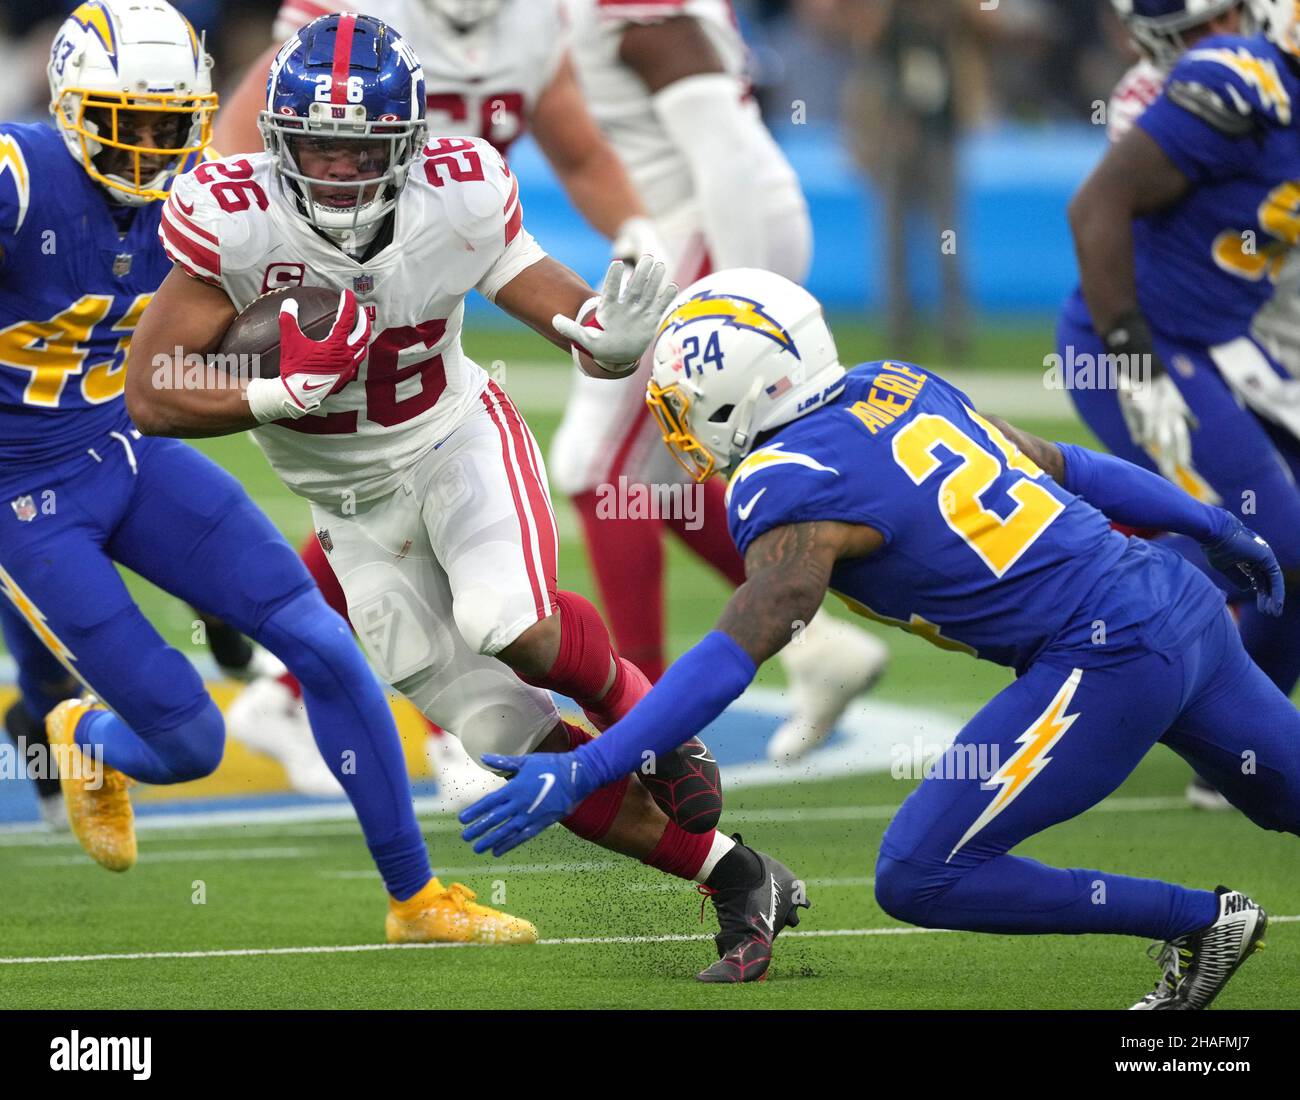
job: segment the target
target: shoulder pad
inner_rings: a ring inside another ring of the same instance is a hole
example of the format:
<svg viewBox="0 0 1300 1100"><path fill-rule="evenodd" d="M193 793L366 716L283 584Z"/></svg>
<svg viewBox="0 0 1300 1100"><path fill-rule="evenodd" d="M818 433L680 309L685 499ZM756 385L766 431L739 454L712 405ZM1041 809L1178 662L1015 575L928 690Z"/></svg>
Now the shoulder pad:
<svg viewBox="0 0 1300 1100"><path fill-rule="evenodd" d="M31 173L26 156L15 135L0 130L0 233L16 235L22 228L30 203L32 187Z"/></svg>
<svg viewBox="0 0 1300 1100"><path fill-rule="evenodd" d="M425 147L423 160L412 167L412 172L429 184L439 196L451 227L462 239L475 243L498 239L502 247L512 243L522 224L522 209L517 178L512 174L499 153L485 139L453 137L435 140Z"/></svg>
<svg viewBox="0 0 1300 1100"><path fill-rule="evenodd" d="M1179 60L1171 75L1168 94L1174 102L1229 136L1240 136L1267 122L1289 126L1292 120L1292 102L1286 83L1275 58L1256 52L1245 40L1221 40L1222 44L1199 47L1189 51Z"/></svg>
<svg viewBox="0 0 1300 1100"><path fill-rule="evenodd" d="M1195 82L1176 80L1170 83L1166 94L1171 101L1227 136L1237 138L1247 136L1256 129L1257 123L1250 108L1229 85L1231 103L1210 87Z"/></svg>

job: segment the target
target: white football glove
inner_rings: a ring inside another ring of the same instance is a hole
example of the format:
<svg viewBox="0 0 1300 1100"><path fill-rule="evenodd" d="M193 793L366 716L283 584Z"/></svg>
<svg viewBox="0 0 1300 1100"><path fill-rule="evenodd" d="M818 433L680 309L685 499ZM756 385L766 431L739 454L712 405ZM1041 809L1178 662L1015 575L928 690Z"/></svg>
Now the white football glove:
<svg viewBox="0 0 1300 1100"><path fill-rule="evenodd" d="M619 227L611 245L611 258L617 260L621 260L633 266L640 257L650 255L671 265L672 259L657 232L651 219L641 214L627 219Z"/></svg>
<svg viewBox="0 0 1300 1100"><path fill-rule="evenodd" d="M677 294L677 285L666 281L666 265L652 256L642 256L625 287L621 287L625 264L616 260L610 265L599 297L587 300L574 319L556 313L552 320L553 330L573 343L574 356L579 368L596 377L621 378L634 373L640 359L654 338L660 320Z"/></svg>
<svg viewBox="0 0 1300 1100"><path fill-rule="evenodd" d="M1164 477L1173 481L1179 467L1191 467L1192 451L1190 431L1198 424L1173 380L1164 372L1152 378L1146 385L1135 387L1126 377L1120 376L1118 394L1121 411L1131 438L1135 444L1150 455Z"/></svg>

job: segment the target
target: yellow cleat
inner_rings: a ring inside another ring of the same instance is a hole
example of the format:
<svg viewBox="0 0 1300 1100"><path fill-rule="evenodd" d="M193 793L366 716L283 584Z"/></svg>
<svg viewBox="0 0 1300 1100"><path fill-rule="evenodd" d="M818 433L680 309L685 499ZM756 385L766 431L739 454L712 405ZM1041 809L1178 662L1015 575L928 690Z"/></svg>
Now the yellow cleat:
<svg viewBox="0 0 1300 1100"><path fill-rule="evenodd" d="M90 699L71 699L58 704L46 717L47 737L59 763L60 784L71 830L87 853L100 865L112 871L125 871L136 863L137 851L133 813L127 790L131 780L121 772L102 763L76 746L73 736L78 722L89 711L107 709Z"/></svg>
<svg viewBox="0 0 1300 1100"><path fill-rule="evenodd" d="M435 876L416 894L406 901L398 901L390 896L386 925L386 938L389 943L415 943L440 942L494 944L498 945L534 943L538 938L537 928L529 922L476 903L475 893L458 882L445 888Z"/></svg>

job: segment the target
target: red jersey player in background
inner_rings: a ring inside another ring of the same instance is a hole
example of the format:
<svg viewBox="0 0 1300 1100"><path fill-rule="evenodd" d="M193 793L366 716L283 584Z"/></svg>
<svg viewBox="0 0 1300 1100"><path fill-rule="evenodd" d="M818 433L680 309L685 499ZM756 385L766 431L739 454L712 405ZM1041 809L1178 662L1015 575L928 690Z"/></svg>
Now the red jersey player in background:
<svg viewBox="0 0 1300 1100"><path fill-rule="evenodd" d="M807 207L795 172L765 126L746 80L747 51L728 0L569 0L574 63L590 110L626 167L666 247L673 280L686 287L713 270L759 267L800 283L807 275L813 245ZM637 375L599 390L576 377L572 396L549 458L556 487L569 494L579 514L606 614L621 652L655 681L665 667L663 616L663 538L667 529L735 586L744 582L743 564L728 535L721 480L684 488L701 496L698 516L662 518L608 518L600 501L614 487L643 485L658 491L682 481L684 476L662 446L656 424L643 402L650 364L644 360ZM822 612L806 625L792 624L796 642L780 653L791 687L793 714L767 745L770 758L794 760L825 740L851 700L877 680L888 659L883 642Z"/></svg>

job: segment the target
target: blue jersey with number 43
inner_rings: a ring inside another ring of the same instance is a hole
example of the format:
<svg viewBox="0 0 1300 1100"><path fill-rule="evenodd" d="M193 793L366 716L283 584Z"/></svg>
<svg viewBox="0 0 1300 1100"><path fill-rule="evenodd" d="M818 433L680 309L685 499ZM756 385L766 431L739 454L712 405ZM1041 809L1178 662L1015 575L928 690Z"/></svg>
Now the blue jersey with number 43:
<svg viewBox="0 0 1300 1100"><path fill-rule="evenodd" d="M58 133L50 125L0 125L0 481L23 475L69 457L83 455L92 444L128 423L122 396L128 345L141 314L172 265L157 240L161 203L133 208L116 207L70 154Z"/></svg>
<svg viewBox="0 0 1300 1100"><path fill-rule="evenodd" d="M902 627L940 646L1021 669L1052 645L1082 650L1098 662L1119 655L1136 642L1174 646L1222 610L1223 600L1212 584L1174 552L1115 532L1100 511L1060 487L973 406L961 392L931 372L903 362L871 362L849 371L840 397L786 426L739 465L730 479L727 498L731 534L742 555L761 534L783 525L829 520L868 526L883 534L886 545L871 557L837 563L830 587L857 613Z"/></svg>

